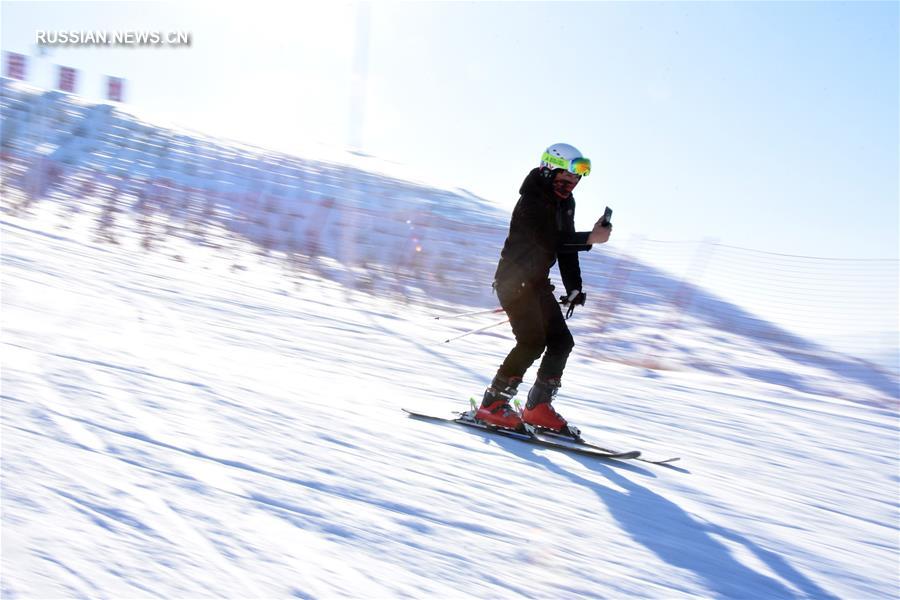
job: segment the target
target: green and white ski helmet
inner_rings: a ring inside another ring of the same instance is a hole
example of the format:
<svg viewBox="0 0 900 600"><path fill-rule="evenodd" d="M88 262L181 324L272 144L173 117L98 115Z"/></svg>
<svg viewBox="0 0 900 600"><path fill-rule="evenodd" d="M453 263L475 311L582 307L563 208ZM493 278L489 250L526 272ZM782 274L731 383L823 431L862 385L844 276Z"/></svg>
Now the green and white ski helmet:
<svg viewBox="0 0 900 600"><path fill-rule="evenodd" d="M580 176L585 176L590 174L591 168L591 161L583 156L581 152L573 146L563 143L558 143L550 146L545 150L541 158L540 166L551 171L561 169Z"/></svg>

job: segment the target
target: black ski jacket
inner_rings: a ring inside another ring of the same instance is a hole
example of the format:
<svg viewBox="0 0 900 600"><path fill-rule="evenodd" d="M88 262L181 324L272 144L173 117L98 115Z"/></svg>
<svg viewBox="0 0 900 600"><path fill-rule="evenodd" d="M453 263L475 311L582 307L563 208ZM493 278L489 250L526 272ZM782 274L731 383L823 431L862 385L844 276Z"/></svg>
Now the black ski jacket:
<svg viewBox="0 0 900 600"><path fill-rule="evenodd" d="M582 289L582 281L578 255L578 251L588 251L593 247L587 243L589 232L575 232L574 221L575 202L573 195L561 200L553 192L551 181L541 175L540 169L536 168L527 175L520 189L520 197L513 211L508 236L505 241L495 276L495 286L511 290L529 287L534 288L547 283L550 269L558 260L560 273L567 293Z"/></svg>

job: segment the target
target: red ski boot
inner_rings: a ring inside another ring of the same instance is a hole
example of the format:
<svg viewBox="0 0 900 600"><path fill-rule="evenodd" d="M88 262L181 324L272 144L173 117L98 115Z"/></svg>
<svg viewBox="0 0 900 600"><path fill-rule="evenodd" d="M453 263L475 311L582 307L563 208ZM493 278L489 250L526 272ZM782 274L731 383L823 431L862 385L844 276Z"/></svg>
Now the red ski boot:
<svg viewBox="0 0 900 600"><path fill-rule="evenodd" d="M475 418L490 425L515 430L522 428L522 420L517 412L510 406L509 401L516 395L517 387L521 381L520 377L504 378L498 375L494 379L491 385L485 391L481 406L475 414Z"/></svg>
<svg viewBox="0 0 900 600"><path fill-rule="evenodd" d="M558 379L543 380L538 378L529 392L527 403L522 415L522 420L533 427L546 429L555 432L568 433L568 422L556 412L552 406L552 402L561 384Z"/></svg>

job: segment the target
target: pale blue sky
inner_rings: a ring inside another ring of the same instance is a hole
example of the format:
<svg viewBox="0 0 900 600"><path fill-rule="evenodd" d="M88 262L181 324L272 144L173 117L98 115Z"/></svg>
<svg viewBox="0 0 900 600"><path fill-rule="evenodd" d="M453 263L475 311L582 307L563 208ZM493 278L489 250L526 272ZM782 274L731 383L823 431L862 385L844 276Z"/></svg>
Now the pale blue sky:
<svg viewBox="0 0 900 600"><path fill-rule="evenodd" d="M879 258L898 257L898 104L898 3L827 2L765 3L524 3L373 3L372 7L363 148L371 154L407 165L426 177L466 188L510 208L520 182L546 145L560 140L576 145L594 161L594 173L577 189L579 226L588 227L607 204L614 207L617 238L639 235L668 240L717 239L724 243L777 252L828 257ZM126 77L127 102L155 118L280 150L302 153L309 140L342 147L347 143L357 6L350 3L168 3L2 2L2 49L32 53L36 30L155 30L192 32L191 48L57 48L34 69L32 81L48 84L52 62L82 69L82 94L99 98L105 73Z"/></svg>

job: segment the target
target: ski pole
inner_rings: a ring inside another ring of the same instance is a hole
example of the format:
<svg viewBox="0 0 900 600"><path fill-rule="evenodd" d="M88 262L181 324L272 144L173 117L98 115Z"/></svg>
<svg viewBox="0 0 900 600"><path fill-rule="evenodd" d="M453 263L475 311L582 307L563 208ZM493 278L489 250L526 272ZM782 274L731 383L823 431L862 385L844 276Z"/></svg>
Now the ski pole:
<svg viewBox="0 0 900 600"><path fill-rule="evenodd" d="M504 319L504 320L466 332L462 334L452 338L447 339L442 343L448 343L450 342L472 334L478 333L483 331L497 326L508 322L510 319Z"/></svg>
<svg viewBox="0 0 900 600"><path fill-rule="evenodd" d="M445 315L440 315L432 317L436 320L458 318L460 317L475 316L485 314L490 314L504 312L503 307L496 307L498 308L491 309ZM572 292L569 296L560 301L561 305L565 306L579 293L577 290Z"/></svg>
<svg viewBox="0 0 900 600"><path fill-rule="evenodd" d="M439 315L434 317L435 320L444 319L449 319L461 317L471 316L496 313L505 311L501 306L496 308L487 310L481 310L470 312L461 313L446 315Z"/></svg>
<svg viewBox="0 0 900 600"><path fill-rule="evenodd" d="M505 323L509 322L509 318L508 318L501 321L468 331L457 336L447 339L442 343L447 343L473 334L478 333ZM470 313L465 313L445 316L443 317L435 317L435 319L445 318L450 318L500 312L504 311L504 309L499 307L498 308L484 311L477 311ZM568 304L570 300L577 296L578 291L573 291L571 295L559 303L564 306Z"/></svg>

